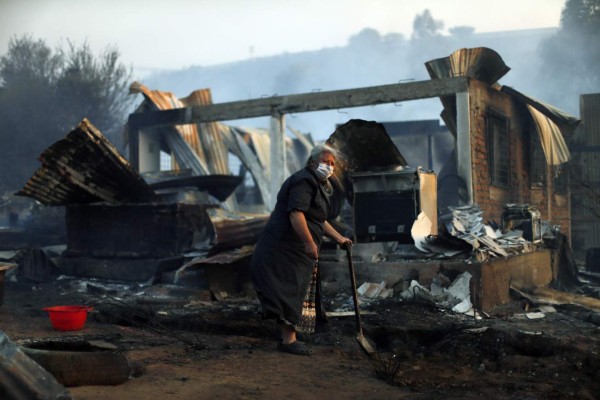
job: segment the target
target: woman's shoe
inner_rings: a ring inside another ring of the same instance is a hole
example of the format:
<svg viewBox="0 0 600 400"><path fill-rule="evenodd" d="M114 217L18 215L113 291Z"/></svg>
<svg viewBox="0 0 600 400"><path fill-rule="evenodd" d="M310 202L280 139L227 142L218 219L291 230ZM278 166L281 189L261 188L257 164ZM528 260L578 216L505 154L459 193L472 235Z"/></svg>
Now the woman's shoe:
<svg viewBox="0 0 600 400"><path fill-rule="evenodd" d="M281 351L293 354L300 355L304 355L308 356L312 353L311 349L302 342L297 340L289 344L284 344L281 342L278 343L278 349Z"/></svg>

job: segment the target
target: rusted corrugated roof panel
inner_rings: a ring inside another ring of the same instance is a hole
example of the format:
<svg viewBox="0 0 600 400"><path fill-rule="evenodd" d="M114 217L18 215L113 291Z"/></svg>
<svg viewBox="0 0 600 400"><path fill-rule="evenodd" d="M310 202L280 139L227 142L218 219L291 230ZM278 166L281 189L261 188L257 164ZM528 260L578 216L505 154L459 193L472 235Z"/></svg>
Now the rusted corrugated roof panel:
<svg viewBox="0 0 600 400"><path fill-rule="evenodd" d="M550 119L553 123L557 125L561 132L565 135L571 135L575 130L581 121L581 120L553 106L536 99L530 96L524 94L508 86L501 86L500 90L510 95L517 100L535 109Z"/></svg>
<svg viewBox="0 0 600 400"><path fill-rule="evenodd" d="M197 129L200 140L200 145L203 149L209 171L213 174L220 174L225 175L230 173L228 162L228 152L226 147L221 138L217 123L212 122L208 123L198 124ZM208 105L212 104L212 98L210 89L201 89L193 92L187 97L181 99L181 103L185 106L193 106Z"/></svg>
<svg viewBox="0 0 600 400"><path fill-rule="evenodd" d="M231 173L229 166L229 155L227 146L222 137L220 131L218 124L214 122L210 122L197 125L201 145L205 154L208 168L211 174L228 175ZM181 100L184 105L189 106L209 105L213 103L210 89L201 89L193 92L187 97ZM223 200L225 204L226 208L233 211L238 209L236 198L233 196Z"/></svg>
<svg viewBox="0 0 600 400"><path fill-rule="evenodd" d="M540 138L541 143L546 159L548 165L559 165L570 160L570 152L557 125L552 122L548 117L528 104L527 107L533 119Z"/></svg>
<svg viewBox="0 0 600 400"><path fill-rule="evenodd" d="M467 76L484 82L511 96L526 107L532 118L540 137L547 162L551 165L557 165L567 162L570 158L570 154L563 137L564 134L571 134L580 122L578 119L552 106L525 95L509 87L497 85L496 82L510 70L504 63L499 54L487 47L468 49L461 49L454 52L450 56L429 61L425 63L427 69L432 79L437 79L455 76ZM442 115L450 130L455 125L454 116L456 112L456 107L454 97L441 98L445 111Z"/></svg>
<svg viewBox="0 0 600 400"><path fill-rule="evenodd" d="M222 139L226 142L229 150L238 157L246 169L251 173L258 188L262 198L266 199L270 198L270 191L269 178L266 173L256 154L252 150L248 144L243 138L243 134L239 132L238 128L233 127L220 123L218 123Z"/></svg>
<svg viewBox="0 0 600 400"><path fill-rule="evenodd" d="M184 103L173 94L169 92L163 92L149 89L145 86L135 81L130 88L130 93L142 93L147 100L158 110L168 110L186 107ZM184 125L178 125L164 129L173 130L178 133L191 148L198 158L204 174L209 174L208 170L206 157L199 139L197 128L195 124L188 124ZM189 164L184 167L190 167Z"/></svg>
<svg viewBox="0 0 600 400"><path fill-rule="evenodd" d="M510 69L504 62L498 53L491 49L483 47L477 48L466 48L460 49L454 52L449 56L429 61L425 63L427 69L432 79L439 79L460 76L465 76L482 81L491 85L507 73Z"/></svg>
<svg viewBox="0 0 600 400"><path fill-rule="evenodd" d="M508 94L520 103L525 106L531 116L539 136L548 165L559 165L570 160L570 152L562 135L571 135L580 122L579 119L564 112L550 105L519 92L511 87L505 86L501 86L500 91Z"/></svg>
<svg viewBox="0 0 600 400"><path fill-rule="evenodd" d="M4 332L0 331L0 393L2 397L14 400L45 399L62 399L66 400L72 398L68 390L56 380L56 378L23 352L16 344L12 342Z"/></svg>
<svg viewBox="0 0 600 400"><path fill-rule="evenodd" d="M114 147L88 120L85 119L63 139L55 143L43 152L39 158L43 165L16 195L31 197L47 205L81 204L105 201L113 203L156 201L156 195L148 185L130 166Z"/></svg>

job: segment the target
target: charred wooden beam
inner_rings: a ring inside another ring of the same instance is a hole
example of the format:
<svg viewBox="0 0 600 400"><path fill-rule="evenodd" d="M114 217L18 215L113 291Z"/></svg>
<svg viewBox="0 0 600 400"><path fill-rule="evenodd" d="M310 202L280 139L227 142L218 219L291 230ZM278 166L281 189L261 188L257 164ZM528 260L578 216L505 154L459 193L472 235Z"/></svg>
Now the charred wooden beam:
<svg viewBox="0 0 600 400"><path fill-rule="evenodd" d="M140 129L157 126L223 121L291 113L296 113L347 108L390 103L451 95L467 91L468 77L453 77L448 78L341 90L280 96L191 107L166 111L161 111L131 114L129 118L130 129Z"/></svg>

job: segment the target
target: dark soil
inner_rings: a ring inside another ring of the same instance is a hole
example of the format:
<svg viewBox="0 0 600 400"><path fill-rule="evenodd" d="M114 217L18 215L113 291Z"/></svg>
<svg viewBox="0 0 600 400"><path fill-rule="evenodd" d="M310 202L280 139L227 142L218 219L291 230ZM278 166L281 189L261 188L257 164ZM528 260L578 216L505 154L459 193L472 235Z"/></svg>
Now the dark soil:
<svg viewBox="0 0 600 400"><path fill-rule="evenodd" d="M355 322L353 317L337 317L318 327L317 333L304 338L315 351L311 357L296 356L279 352L276 348L278 327L271 321L261 320L257 312L257 301L251 297L232 298L217 302L196 302L170 297L142 300L132 294L140 288L130 288L131 296L94 290L78 293L76 281L61 280L42 284L7 284L4 304L0 308L0 326L13 341L22 343L76 336L85 339L103 338L144 368L142 375L117 386L84 386L69 388L76 399L132 399L157 398L180 399L203 398L243 399L318 398L352 399L387 398L426 399L566 399L600 399L600 328L592 322L586 310L564 307L537 320L517 319L514 313L522 313L524 304L516 301L488 318L479 319L440 310L430 305L387 299L363 308L374 313L363 316L365 335L377 346L378 354L371 360L361 351L355 338ZM85 304L95 306L83 330L70 332L54 331L42 306Z"/></svg>

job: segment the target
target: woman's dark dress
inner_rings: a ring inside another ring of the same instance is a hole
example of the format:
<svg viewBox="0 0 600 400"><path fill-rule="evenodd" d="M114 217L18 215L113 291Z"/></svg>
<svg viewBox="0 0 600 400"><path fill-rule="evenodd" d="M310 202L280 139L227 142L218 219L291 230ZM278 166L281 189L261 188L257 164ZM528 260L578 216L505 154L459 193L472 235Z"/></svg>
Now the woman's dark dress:
<svg viewBox="0 0 600 400"><path fill-rule="evenodd" d="M251 263L251 274L253 283L261 302L264 316L278 318L302 332L302 314L303 304L309 291L313 291L315 261L306 254L304 244L294 230L290 221L290 211L297 210L303 212L310 232L316 245L320 246L323 236L323 225L328 214L331 185L326 181L320 183L310 168L305 168L290 176L283 184L277 196L277 202L268 222L258 241Z"/></svg>

